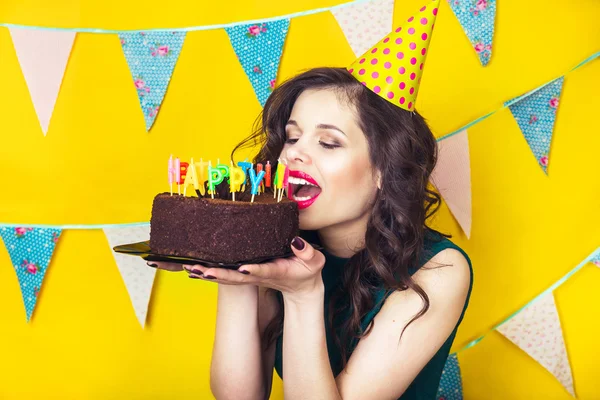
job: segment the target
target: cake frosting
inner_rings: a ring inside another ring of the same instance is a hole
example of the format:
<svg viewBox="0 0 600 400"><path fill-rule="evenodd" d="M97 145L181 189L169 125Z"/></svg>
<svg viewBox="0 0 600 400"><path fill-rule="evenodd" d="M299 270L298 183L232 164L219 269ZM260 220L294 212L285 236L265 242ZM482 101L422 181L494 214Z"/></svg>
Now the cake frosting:
<svg viewBox="0 0 600 400"><path fill-rule="evenodd" d="M206 197L193 197L167 193L160 193L154 198L150 226L150 247L152 252L164 255L191 257L213 262L234 263L269 257L278 257L290 252L290 244L299 231L297 203L284 198L279 202L269 193L255 196L254 202L250 202L248 196L243 196L237 201Z"/></svg>

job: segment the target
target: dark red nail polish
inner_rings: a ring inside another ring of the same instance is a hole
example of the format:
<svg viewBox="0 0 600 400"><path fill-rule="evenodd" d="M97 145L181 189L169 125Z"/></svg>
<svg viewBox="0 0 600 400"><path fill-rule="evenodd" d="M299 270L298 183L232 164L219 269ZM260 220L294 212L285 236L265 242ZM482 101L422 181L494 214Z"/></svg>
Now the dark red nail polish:
<svg viewBox="0 0 600 400"><path fill-rule="evenodd" d="M207 279L217 279L213 276L209 275L204 275L204 278Z"/></svg>
<svg viewBox="0 0 600 400"><path fill-rule="evenodd" d="M239 272L243 274L248 275L250 274L250 272L246 270L238 270Z"/></svg>
<svg viewBox="0 0 600 400"><path fill-rule="evenodd" d="M299 237L295 237L292 242L292 246L298 250L303 250L305 246L305 245L304 241L300 238Z"/></svg>
<svg viewBox="0 0 600 400"><path fill-rule="evenodd" d="M190 272L195 274L198 275L202 276L203 274L204 273L200 270L196 270L192 269L191 271L190 269Z"/></svg>
<svg viewBox="0 0 600 400"><path fill-rule="evenodd" d="M154 263L147 262L147 265L154 268L157 268L158 265Z"/></svg>
<svg viewBox="0 0 600 400"><path fill-rule="evenodd" d="M199 279L199 277L192 275L188 275L189 278L194 279Z"/></svg>

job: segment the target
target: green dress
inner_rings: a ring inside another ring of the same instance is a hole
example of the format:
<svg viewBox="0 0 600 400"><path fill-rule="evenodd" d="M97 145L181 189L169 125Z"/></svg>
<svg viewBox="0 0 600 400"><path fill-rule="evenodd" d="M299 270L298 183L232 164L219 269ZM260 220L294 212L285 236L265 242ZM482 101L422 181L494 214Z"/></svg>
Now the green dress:
<svg viewBox="0 0 600 400"><path fill-rule="evenodd" d="M399 400L434 400L436 396L443 369L458 328L463 318L468 305L472 288L473 272L470 258L461 248L443 236L431 232L425 237L424 246L425 250L421 261L418 266L410 271L412 276L421 266L425 264L435 255L441 251L448 248L456 249L462 253L468 261L471 274L471 281L466 301L463 310L455 328L442 346L416 377ZM322 271L322 275L325 288L324 307L327 345L331 366L335 377L341 372L341 355L334 344L328 324L328 315L329 303L334 288L340 283L341 271L349 259L337 257L323 250L326 257L326 262ZM364 318L361 322L362 330L366 328L380 310L383 303L382 298L388 298L383 288L375 293L375 306ZM279 336L276 343L276 349L275 368L279 376L283 379L282 354L282 345L283 337ZM302 236L311 243L318 243L318 237L312 232L305 232ZM353 343L351 350L353 351L357 343Z"/></svg>

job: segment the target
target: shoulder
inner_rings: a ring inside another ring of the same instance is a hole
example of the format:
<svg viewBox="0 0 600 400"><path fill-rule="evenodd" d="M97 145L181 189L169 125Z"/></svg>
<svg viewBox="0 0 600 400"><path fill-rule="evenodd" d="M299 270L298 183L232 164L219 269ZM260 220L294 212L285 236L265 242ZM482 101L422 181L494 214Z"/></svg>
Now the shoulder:
<svg viewBox="0 0 600 400"><path fill-rule="evenodd" d="M429 311L425 314L437 315L442 318L446 316L453 320L458 320L468 300L471 286L472 272L470 261L461 251L454 247L447 247L438 252L424 265L411 276L416 284L422 288L429 301ZM404 291L394 291L385 302L380 312L385 319L385 316L392 317L401 311L405 314L407 306L416 314L423 306L423 300L417 291L410 288Z"/></svg>

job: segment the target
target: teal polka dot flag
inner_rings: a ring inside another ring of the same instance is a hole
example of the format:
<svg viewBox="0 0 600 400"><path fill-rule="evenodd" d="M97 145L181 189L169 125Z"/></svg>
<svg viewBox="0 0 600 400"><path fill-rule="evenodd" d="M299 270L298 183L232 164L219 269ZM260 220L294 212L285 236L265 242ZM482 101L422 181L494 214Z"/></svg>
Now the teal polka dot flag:
<svg viewBox="0 0 600 400"><path fill-rule="evenodd" d="M185 39L185 32L174 32L154 31L152 32L128 32L120 33L119 36L124 54L128 64L138 96L148 132L152 126L160 108Z"/></svg>
<svg viewBox="0 0 600 400"><path fill-rule="evenodd" d="M509 106L509 108L535 157L540 166L546 174L549 163L549 153L558 106L563 84L564 76L551 82ZM513 102L514 100L504 103L506 104Z"/></svg>
<svg viewBox="0 0 600 400"><path fill-rule="evenodd" d="M456 353L449 355L442 373L440 384L436 399L439 400L462 400L463 398L460 368Z"/></svg>
<svg viewBox="0 0 600 400"><path fill-rule="evenodd" d="M457 18L475 51L479 58L482 65L486 66L490 60L492 49L492 42L494 33L494 29L496 9L496 0L448 0L448 3Z"/></svg>
<svg viewBox="0 0 600 400"><path fill-rule="evenodd" d="M290 23L289 18L269 22L257 24L237 25L225 29L228 35L233 48L249 80L262 107L275 86L281 56Z"/></svg>
<svg viewBox="0 0 600 400"><path fill-rule="evenodd" d="M61 229L47 229L24 227L8 228L10 227L0 227L0 236L10 256L11 262L16 272L25 306L27 321L29 321L35 307L40 290L57 242L61 234Z"/></svg>

